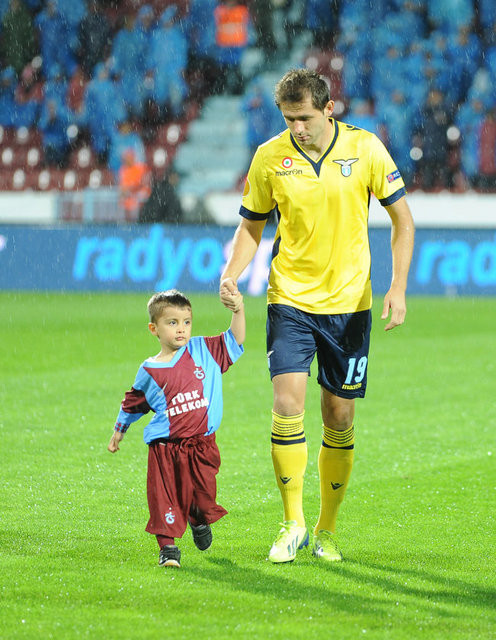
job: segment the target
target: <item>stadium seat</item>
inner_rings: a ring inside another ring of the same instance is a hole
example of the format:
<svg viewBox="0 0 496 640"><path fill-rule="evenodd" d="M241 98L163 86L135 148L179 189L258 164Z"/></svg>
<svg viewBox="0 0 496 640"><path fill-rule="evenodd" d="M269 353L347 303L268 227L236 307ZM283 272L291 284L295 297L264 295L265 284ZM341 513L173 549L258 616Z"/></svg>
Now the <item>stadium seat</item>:
<svg viewBox="0 0 496 640"><path fill-rule="evenodd" d="M39 148L42 144L41 135L39 131L34 128L20 127L16 129L14 134L15 138L15 143L22 145L38 146Z"/></svg>
<svg viewBox="0 0 496 640"><path fill-rule="evenodd" d="M10 168L14 163L14 153L12 148L10 147L5 147L2 151L0 160L3 167L5 167Z"/></svg>
<svg viewBox="0 0 496 640"><path fill-rule="evenodd" d="M37 167L40 163L42 156L41 150L36 147L32 147L27 151L26 162L27 167L32 168Z"/></svg>
<svg viewBox="0 0 496 640"><path fill-rule="evenodd" d="M324 51L312 49L306 52L305 61L306 67L317 72L326 78L329 82L330 93L334 100L338 99L342 101L342 71L344 64L343 54L335 51Z"/></svg>
<svg viewBox="0 0 496 640"><path fill-rule="evenodd" d="M184 140L186 133L185 126L178 123L171 123L173 124L164 125L159 128L157 132L156 139L156 143L162 145L167 145L171 146L180 144Z"/></svg>
<svg viewBox="0 0 496 640"><path fill-rule="evenodd" d="M13 174L12 179L12 187L16 190L21 190L25 188L26 184L26 175L23 169L16 169Z"/></svg>

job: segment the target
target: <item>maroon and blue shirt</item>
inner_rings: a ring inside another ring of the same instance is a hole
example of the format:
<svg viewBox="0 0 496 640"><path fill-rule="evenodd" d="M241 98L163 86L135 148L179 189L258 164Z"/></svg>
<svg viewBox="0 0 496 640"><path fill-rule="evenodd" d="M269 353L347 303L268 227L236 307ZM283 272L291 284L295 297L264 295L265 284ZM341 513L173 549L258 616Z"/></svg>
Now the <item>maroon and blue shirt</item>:
<svg viewBox="0 0 496 640"><path fill-rule="evenodd" d="M180 348L170 362L158 362L151 358L144 361L140 366L131 390L126 393L116 421L115 430L126 432L129 426L151 410L155 415L144 429L144 441L148 444L156 439L183 438L199 435L209 435L215 432L221 424L223 411L222 374L243 354L243 347L237 343L230 329L220 335L213 337L192 337L185 346Z"/></svg>

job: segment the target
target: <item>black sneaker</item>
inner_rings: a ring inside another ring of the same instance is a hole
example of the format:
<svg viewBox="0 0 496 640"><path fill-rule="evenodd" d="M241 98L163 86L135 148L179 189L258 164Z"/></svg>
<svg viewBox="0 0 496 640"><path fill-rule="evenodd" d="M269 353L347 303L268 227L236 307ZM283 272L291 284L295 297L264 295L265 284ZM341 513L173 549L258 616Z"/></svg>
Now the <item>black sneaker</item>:
<svg viewBox="0 0 496 640"><path fill-rule="evenodd" d="M165 545L160 549L159 562L159 566L168 566L173 567L180 568L180 561L181 553L176 545Z"/></svg>
<svg viewBox="0 0 496 640"><path fill-rule="evenodd" d="M210 525L206 524L202 524L195 526L190 523L191 531L192 529L193 540L197 548L202 551L207 550L211 546L212 542L212 533Z"/></svg>

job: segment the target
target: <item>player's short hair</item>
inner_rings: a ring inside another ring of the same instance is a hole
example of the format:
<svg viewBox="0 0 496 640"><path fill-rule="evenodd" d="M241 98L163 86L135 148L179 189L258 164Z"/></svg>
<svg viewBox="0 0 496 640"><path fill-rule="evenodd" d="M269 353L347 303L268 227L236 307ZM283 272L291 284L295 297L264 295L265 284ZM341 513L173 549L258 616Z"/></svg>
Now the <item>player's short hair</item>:
<svg viewBox="0 0 496 640"><path fill-rule="evenodd" d="M155 323L163 313L165 308L171 306L182 308L192 308L190 300L181 292L175 289L155 293L149 300L147 306L150 319L150 322Z"/></svg>
<svg viewBox="0 0 496 640"><path fill-rule="evenodd" d="M327 84L318 73L307 69L292 69L287 72L276 85L274 95L276 106L280 108L281 103L294 103L304 101L307 94L310 94L314 108L323 111L330 99L330 92Z"/></svg>

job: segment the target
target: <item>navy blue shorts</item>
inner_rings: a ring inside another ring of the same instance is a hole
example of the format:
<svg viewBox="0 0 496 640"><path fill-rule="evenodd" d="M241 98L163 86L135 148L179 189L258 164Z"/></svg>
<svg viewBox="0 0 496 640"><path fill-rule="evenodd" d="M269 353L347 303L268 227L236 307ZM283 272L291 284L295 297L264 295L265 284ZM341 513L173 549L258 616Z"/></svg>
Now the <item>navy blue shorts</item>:
<svg viewBox="0 0 496 640"><path fill-rule="evenodd" d="M267 353L271 378L284 373L297 372L310 372L310 366L316 353L318 364L318 383L335 395L346 398L364 397L367 383L367 370L371 323L371 310L366 310L352 313L331 315L313 314L282 304L269 304L267 322Z"/></svg>

